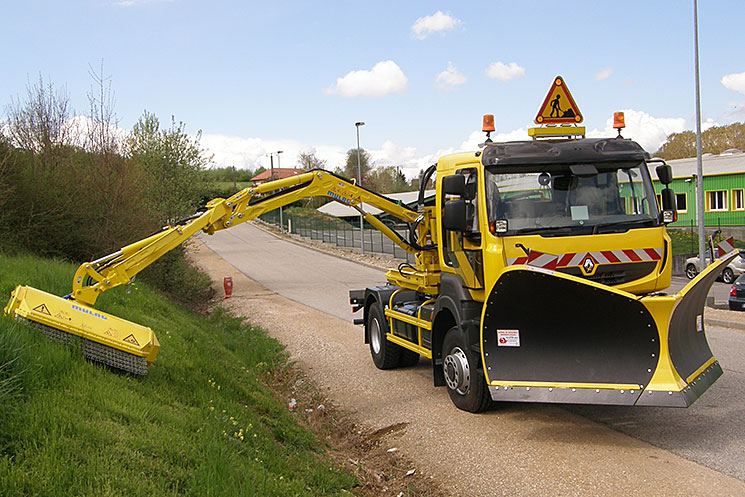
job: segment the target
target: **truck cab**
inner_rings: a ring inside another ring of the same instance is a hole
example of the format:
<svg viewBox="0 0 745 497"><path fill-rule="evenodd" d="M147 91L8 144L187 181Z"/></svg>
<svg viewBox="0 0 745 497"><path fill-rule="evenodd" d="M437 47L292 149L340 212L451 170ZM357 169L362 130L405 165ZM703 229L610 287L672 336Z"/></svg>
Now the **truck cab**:
<svg viewBox="0 0 745 497"><path fill-rule="evenodd" d="M664 228L643 149L633 141L613 139L585 139L560 142L518 142L489 144L480 152L443 157L438 164L438 208L441 212L440 253L442 271L457 274L476 300L483 301L483 291L489 289L505 268L516 265L526 265L553 270L594 281L636 294L645 294L663 290L670 285L670 240ZM460 195L460 186L451 186L462 181L466 185Z"/></svg>

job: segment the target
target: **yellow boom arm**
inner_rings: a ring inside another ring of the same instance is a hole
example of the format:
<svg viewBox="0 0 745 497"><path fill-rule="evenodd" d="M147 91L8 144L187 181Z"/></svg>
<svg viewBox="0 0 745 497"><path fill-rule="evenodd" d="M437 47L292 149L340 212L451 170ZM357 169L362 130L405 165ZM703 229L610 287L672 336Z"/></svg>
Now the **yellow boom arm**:
<svg viewBox="0 0 745 497"><path fill-rule="evenodd" d="M269 182L242 190L227 199L218 198L207 203L205 210L171 226L166 226L161 232L129 245L116 252L95 261L83 263L75 272L70 299L92 306L101 293L117 286L129 283L133 277L149 265L200 231L211 234L219 230L226 229L303 198L323 196L357 209L367 222L383 233L406 252L413 253L420 251L372 215L364 212L361 207L362 203L372 205L410 225L419 220L420 214L399 204L392 200L363 188L344 178L323 170L315 170L301 175ZM428 235L429 223L420 223L419 240L425 240Z"/></svg>

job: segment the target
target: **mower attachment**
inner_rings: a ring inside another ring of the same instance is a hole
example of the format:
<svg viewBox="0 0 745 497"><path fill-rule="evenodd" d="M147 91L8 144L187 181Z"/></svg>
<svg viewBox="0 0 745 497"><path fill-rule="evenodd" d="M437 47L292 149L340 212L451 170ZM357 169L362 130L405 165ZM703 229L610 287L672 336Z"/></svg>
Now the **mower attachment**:
<svg viewBox="0 0 745 497"><path fill-rule="evenodd" d="M515 266L505 271L492 288L483 310L481 330L484 370L492 399L500 401L512 401L689 407L723 372L712 353L705 337L703 314L706 297L721 268L737 255L734 251L710 266L676 295L654 295L642 297L566 274L529 266Z"/></svg>
<svg viewBox="0 0 745 497"><path fill-rule="evenodd" d="M147 364L154 361L159 349L159 343L151 329L97 310L75 301L58 297L27 286L18 286L12 293L9 303L4 310L6 314L30 321L51 338L65 343L77 341L88 359L122 370L141 375L147 374Z"/></svg>

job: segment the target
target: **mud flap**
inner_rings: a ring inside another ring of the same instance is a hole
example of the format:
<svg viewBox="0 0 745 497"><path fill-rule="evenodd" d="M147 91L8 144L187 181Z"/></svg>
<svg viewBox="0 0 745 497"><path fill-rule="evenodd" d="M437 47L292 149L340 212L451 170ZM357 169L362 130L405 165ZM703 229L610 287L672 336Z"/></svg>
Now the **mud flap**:
<svg viewBox="0 0 745 497"><path fill-rule="evenodd" d="M515 266L504 272L491 290L482 314L481 335L484 367L493 400L626 405L688 406L710 386L722 372L711 353L703 329L703 306L710 287L719 272L713 267L702 273L678 294L641 297L603 285L561 273L525 266Z"/></svg>

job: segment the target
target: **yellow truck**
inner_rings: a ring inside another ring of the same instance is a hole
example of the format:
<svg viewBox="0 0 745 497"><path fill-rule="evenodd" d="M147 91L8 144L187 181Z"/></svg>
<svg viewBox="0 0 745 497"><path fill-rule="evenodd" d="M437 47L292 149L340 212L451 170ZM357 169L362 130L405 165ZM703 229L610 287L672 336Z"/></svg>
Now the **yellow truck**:
<svg viewBox="0 0 745 497"><path fill-rule="evenodd" d="M414 264L403 264L386 272L387 284L349 291L353 310L362 312L361 323L375 365L382 370L415 364L422 356L431 361L435 386L445 386L456 407L473 413L486 409L492 401L517 401L688 407L723 373L704 336L703 310L709 287L735 252L708 267L677 294L665 295L671 277L671 244L664 225L674 219L674 193L667 187L657 199L648 166L656 162L635 142L622 138L588 139L576 125L538 128L530 141L496 143L489 140L490 125L485 143L476 151L445 156L425 172L417 205L407 207L330 172L319 170L245 189L228 198L211 200L200 212L103 258L82 264L74 274L71 294L61 298L27 286L16 287L4 312L35 324L55 339L82 341L86 357L135 374L145 374L160 346L152 330L94 309L99 294L130 282L138 272L199 231L213 234L305 197L321 196L356 208L367 221L416 258ZM408 236L403 236L363 209L362 203L374 206L409 226ZM657 159L655 171L662 184L671 183L671 168ZM424 186L434 177L435 199L424 198Z"/></svg>

